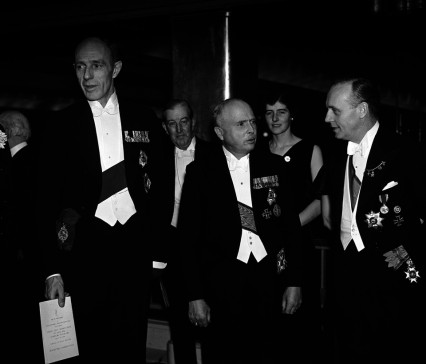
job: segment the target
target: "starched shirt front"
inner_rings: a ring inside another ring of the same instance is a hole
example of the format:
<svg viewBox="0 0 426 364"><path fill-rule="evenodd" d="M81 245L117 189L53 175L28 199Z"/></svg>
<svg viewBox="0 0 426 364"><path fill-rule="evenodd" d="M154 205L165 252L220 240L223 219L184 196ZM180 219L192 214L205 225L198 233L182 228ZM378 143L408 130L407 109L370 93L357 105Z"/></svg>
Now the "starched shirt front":
<svg viewBox="0 0 426 364"><path fill-rule="evenodd" d="M124 153L121 123L118 100L115 92L110 98L104 109L98 101L88 101L92 111L95 124L101 163L102 172L124 160ZM118 221L123 225L134 214L136 213L136 209L127 187L98 204L95 216L104 221L112 227Z"/></svg>
<svg viewBox="0 0 426 364"><path fill-rule="evenodd" d="M227 161L237 198L238 201L252 208L250 181L250 174L249 155L247 155L238 160L236 157L225 148L223 148ZM245 229L242 229L240 244L237 259L245 263L247 263L252 253L257 262L261 261L267 254L266 250L259 236L252 232Z"/></svg>
<svg viewBox="0 0 426 364"><path fill-rule="evenodd" d="M344 187L340 233L340 238L344 249L346 249L352 239L353 240L358 251L360 251L365 248L357 225L356 218L359 197L361 193L363 177L371 147L379 127L379 123L377 121L374 126L367 132L359 145L349 141L347 150L348 156L347 160ZM360 181L361 185L355 205L352 212L350 195L349 176L349 171L350 155L353 155L353 163L356 175Z"/></svg>

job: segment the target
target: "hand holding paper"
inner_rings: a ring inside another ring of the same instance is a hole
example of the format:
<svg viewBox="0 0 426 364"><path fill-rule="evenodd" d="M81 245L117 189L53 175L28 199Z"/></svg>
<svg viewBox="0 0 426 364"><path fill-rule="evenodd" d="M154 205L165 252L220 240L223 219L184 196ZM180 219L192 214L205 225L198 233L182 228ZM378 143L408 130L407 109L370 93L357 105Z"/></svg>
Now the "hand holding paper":
<svg viewBox="0 0 426 364"><path fill-rule="evenodd" d="M71 301L71 297L66 297L64 307L59 307L57 299L45 301L39 303L40 309L40 314L45 363L51 363L79 355L73 316Z"/></svg>

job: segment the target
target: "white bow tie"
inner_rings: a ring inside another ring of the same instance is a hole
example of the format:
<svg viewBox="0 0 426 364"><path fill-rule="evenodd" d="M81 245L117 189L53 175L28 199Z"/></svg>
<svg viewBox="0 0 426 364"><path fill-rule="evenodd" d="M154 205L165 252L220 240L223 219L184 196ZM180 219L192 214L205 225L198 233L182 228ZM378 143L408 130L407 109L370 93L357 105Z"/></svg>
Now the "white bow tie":
<svg viewBox="0 0 426 364"><path fill-rule="evenodd" d="M109 105L109 106L105 108L99 107L92 105L91 108L92 112L94 117L98 117L102 115L103 112L105 112L109 114L110 115L114 115L118 113L118 108L117 108L113 105Z"/></svg>
<svg viewBox="0 0 426 364"><path fill-rule="evenodd" d="M240 168L247 172L248 168L248 158L242 158L238 160L236 159L232 159L228 160L228 164L229 168L230 171L237 170L235 169Z"/></svg>
<svg viewBox="0 0 426 364"><path fill-rule="evenodd" d="M363 143L358 144L350 141L348 143L347 150L347 154L349 155L353 155L357 152L358 152L362 155L360 156L364 156L365 151L365 147Z"/></svg>
<svg viewBox="0 0 426 364"><path fill-rule="evenodd" d="M187 157L193 157L194 155L195 150L187 148L189 149L184 150L177 148L176 149L176 153L178 157L178 158Z"/></svg>

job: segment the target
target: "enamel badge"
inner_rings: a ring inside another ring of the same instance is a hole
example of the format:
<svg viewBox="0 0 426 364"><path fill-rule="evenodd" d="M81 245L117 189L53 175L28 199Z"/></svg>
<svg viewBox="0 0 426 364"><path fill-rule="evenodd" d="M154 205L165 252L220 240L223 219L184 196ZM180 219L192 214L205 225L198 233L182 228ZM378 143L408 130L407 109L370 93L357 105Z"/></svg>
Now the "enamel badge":
<svg viewBox="0 0 426 364"><path fill-rule="evenodd" d="M148 158L146 153L142 150L140 150L139 160L139 164L140 164L142 168L147 164L147 160Z"/></svg>
<svg viewBox="0 0 426 364"><path fill-rule="evenodd" d="M59 231L58 232L58 239L63 243L68 239L69 235L68 231L65 224L63 223Z"/></svg>
<svg viewBox="0 0 426 364"><path fill-rule="evenodd" d="M284 271L287 266L287 261L286 261L284 248L283 248L278 252L277 257L277 273L279 274L283 271Z"/></svg>
<svg viewBox="0 0 426 364"><path fill-rule="evenodd" d="M383 227L382 222L383 218L380 217L380 212L374 213L376 212L371 211L370 213L365 215L366 217L365 223L366 221L368 225L368 228L374 228Z"/></svg>
<svg viewBox="0 0 426 364"><path fill-rule="evenodd" d="M386 206L386 203L388 199L388 194L383 194L379 196L379 199L382 204L382 206L380 207L380 211L382 214L386 214L390 211L389 210L388 206Z"/></svg>
<svg viewBox="0 0 426 364"><path fill-rule="evenodd" d="M270 210L269 209L265 209L262 213L262 217L267 220L268 219L270 218L272 214Z"/></svg>
<svg viewBox="0 0 426 364"><path fill-rule="evenodd" d="M276 202L277 195L274 189L273 188L269 188L267 199L267 201L270 206L274 203Z"/></svg>
<svg viewBox="0 0 426 364"><path fill-rule="evenodd" d="M407 270L405 271L406 277L410 282L410 283L414 282L417 283L417 279L420 278L419 271L415 269L415 267L413 261L410 259L409 258L406 262L407 266Z"/></svg>
<svg viewBox="0 0 426 364"><path fill-rule="evenodd" d="M151 181L147 173L145 173L144 178L144 188L146 193L148 193L150 189L151 185Z"/></svg>

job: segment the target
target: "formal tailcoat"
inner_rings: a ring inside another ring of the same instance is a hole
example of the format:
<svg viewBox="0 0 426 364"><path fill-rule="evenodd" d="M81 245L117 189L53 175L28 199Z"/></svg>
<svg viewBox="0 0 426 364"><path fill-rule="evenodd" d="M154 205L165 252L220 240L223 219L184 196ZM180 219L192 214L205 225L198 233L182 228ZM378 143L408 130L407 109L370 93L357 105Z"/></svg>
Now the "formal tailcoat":
<svg viewBox="0 0 426 364"><path fill-rule="evenodd" d="M381 124L370 149L359 195L356 216L356 223L365 248L358 252L352 240L344 251L340 238L340 227L347 158L347 142L342 142L336 150L334 161L326 166L328 185L327 189L330 196L333 232L332 245L333 268L330 282L332 303L336 305L336 309L332 311L337 331L341 362L356 362L365 357L386 362L398 362L407 355L405 351L414 352L419 346L417 337L409 335L411 323L424 321L422 302L424 287L424 228L421 224L422 207L421 175L425 171L418 151L413 144L398 135L387 132ZM411 258L398 266L395 251L401 245ZM414 270L410 270L410 259Z"/></svg>
<svg viewBox="0 0 426 364"><path fill-rule="evenodd" d="M407 141L394 134L387 132L381 125L371 147L366 166L358 199L358 205L356 215L356 221L365 249L364 253L370 255L376 276L373 280L392 285L397 281L406 285L409 281L402 272L405 266L398 270L390 269L383 254L402 245L411 257L415 265L419 267L424 264L424 258L421 253L423 249L419 243L418 237L421 230L420 222L421 210L420 202L422 194L419 188L420 176L423 167L418 155L413 155L414 149ZM331 197L333 230L337 233L335 237L337 244L336 249L343 250L340 240L340 227L347 156L345 142L341 146L328 177L329 185L328 189Z"/></svg>
<svg viewBox="0 0 426 364"><path fill-rule="evenodd" d="M166 134L167 140L163 142L164 152L164 197L166 201L163 212L167 217L166 219L171 222L173 217L175 202L175 180L176 176L175 155L175 147ZM196 137L194 159L203 158L209 150L210 143L200 138ZM169 245L175 243L169 239L170 244L161 246L167 250L164 251L165 261L167 261L171 246ZM176 238L172 236L171 239Z"/></svg>
<svg viewBox="0 0 426 364"><path fill-rule="evenodd" d="M213 297L221 299L222 288L226 286L237 290L239 277L234 268L240 264L237 259L242 233L241 217L239 211L237 198L225 155L222 146L215 145L203 159L199 159L188 165L182 195L178 227L182 249L182 260L186 269L186 281L190 300ZM272 283L279 275L282 285L299 286L301 281L300 221L292 197L292 191L287 188L287 179L281 174L280 159L259 150L250 153L250 187L254 219L257 233L266 249L267 255L264 259L268 267L265 271L264 284ZM281 248L285 250L287 267L281 274L277 274L277 256ZM275 192L276 196L269 204L268 199L269 192Z"/></svg>
<svg viewBox="0 0 426 364"><path fill-rule="evenodd" d="M81 217L77 226L77 234L74 244L79 244L78 230L80 222L94 217L102 190L102 170L95 125L91 109L86 99L82 100L55 114L52 118L45 140L44 157L48 154L50 162L46 165L41 188L41 198L49 207L47 213L56 220L65 209L72 209ZM139 219L141 244L137 246L127 246L128 242L117 243L117 249L127 249L143 253L143 259L155 260L156 245L161 243L160 235L166 225L165 217L161 210L163 205L162 180L162 151L160 134L161 130L160 122L152 110L133 101L119 98L119 105L123 145L126 183L137 213L133 218ZM63 255L56 246L56 240L52 243L46 257L49 274L61 271L61 260L55 259ZM45 234L49 235L53 231L51 226Z"/></svg>

